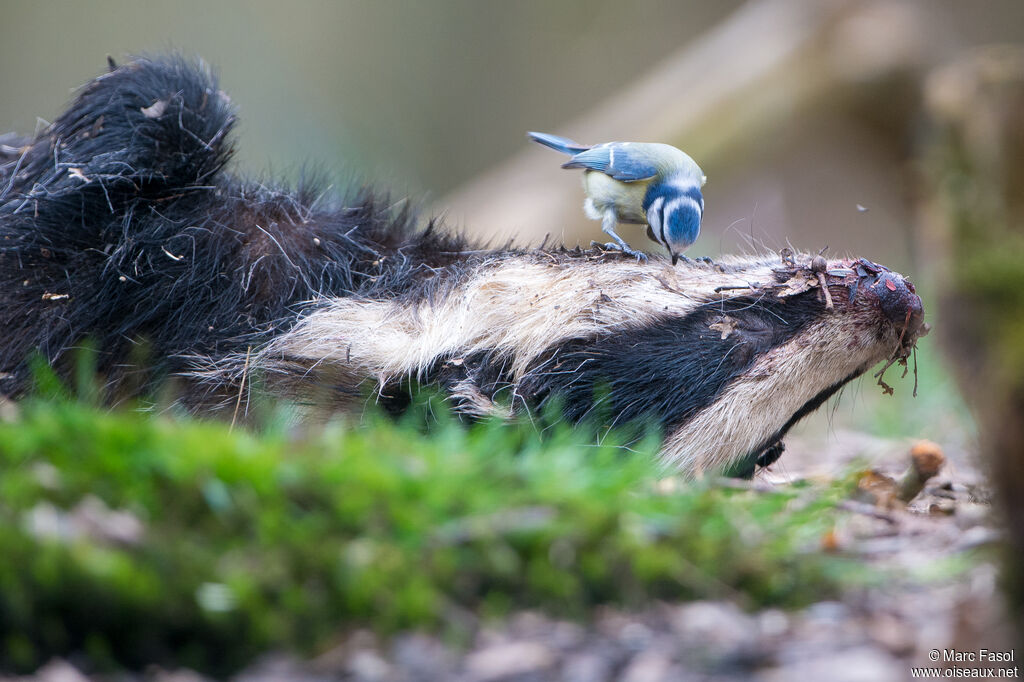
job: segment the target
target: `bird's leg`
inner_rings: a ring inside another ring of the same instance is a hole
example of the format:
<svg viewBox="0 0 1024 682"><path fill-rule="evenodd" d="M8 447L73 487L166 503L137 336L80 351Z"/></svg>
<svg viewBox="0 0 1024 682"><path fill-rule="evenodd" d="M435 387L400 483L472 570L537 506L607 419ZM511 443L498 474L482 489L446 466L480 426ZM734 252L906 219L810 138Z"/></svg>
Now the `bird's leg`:
<svg viewBox="0 0 1024 682"><path fill-rule="evenodd" d="M604 213L602 221L602 230L614 239L614 242L610 242L603 245L603 248L619 250L624 254L636 257L637 261L647 261L649 257L644 253L633 249L620 237L616 234L615 229L617 222L617 217L613 208L609 208Z"/></svg>

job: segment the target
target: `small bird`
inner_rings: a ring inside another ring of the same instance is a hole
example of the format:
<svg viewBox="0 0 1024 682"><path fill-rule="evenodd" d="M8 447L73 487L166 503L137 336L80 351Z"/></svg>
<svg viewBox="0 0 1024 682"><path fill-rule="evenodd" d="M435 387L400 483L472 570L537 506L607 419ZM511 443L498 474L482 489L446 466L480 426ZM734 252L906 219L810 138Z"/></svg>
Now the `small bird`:
<svg viewBox="0 0 1024 682"><path fill-rule="evenodd" d="M538 132L529 132L528 137L533 141L572 157L561 167L569 169L584 168L583 184L586 195L584 210L589 218L602 221L602 230L615 241L604 245L645 261L646 255L631 248L614 230L618 223L647 224L648 237L667 248L674 265L699 234L704 207L701 189L707 179L691 156L672 146L658 143L612 142L590 146L579 144L566 138Z"/></svg>

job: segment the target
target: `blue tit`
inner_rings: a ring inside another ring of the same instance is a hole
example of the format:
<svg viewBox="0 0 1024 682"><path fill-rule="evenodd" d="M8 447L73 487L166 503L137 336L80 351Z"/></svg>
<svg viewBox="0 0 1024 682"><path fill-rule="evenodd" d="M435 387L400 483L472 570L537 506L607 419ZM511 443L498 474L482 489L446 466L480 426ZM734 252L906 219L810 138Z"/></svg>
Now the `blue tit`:
<svg viewBox="0 0 1024 682"><path fill-rule="evenodd" d="M528 132L528 138L571 157L562 167L570 169L582 168L585 194L584 211L590 218L602 221L602 229L615 241L604 245L646 261L646 255L631 248L614 230L618 223L646 224L648 237L667 248L674 264L698 237L705 203L700 189L707 179L691 156L672 146L658 143L612 142L590 146L551 134Z"/></svg>

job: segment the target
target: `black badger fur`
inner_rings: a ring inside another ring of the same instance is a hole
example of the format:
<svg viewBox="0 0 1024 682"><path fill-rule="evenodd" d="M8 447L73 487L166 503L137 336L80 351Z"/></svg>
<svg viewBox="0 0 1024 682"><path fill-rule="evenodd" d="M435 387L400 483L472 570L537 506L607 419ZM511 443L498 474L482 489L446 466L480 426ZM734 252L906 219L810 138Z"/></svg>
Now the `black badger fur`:
<svg viewBox="0 0 1024 682"><path fill-rule="evenodd" d="M413 217L366 191L344 201L239 180L226 173L234 115L228 98L204 69L180 57L130 62L87 84L67 111L33 140L0 137L0 392L18 396L31 384L26 360L36 351L60 371L68 371L69 352L88 338L96 343L112 395L143 389L164 376L185 382L184 402L192 410L230 410L254 374L271 393L331 407L360 407L369 389L383 403L401 406L410 379L442 387L457 410L470 415L523 412L560 400L568 419L583 419L599 401L612 422L651 419L665 430L664 457L687 471L734 465L748 472L778 456L785 431L846 383L882 360L906 358L924 327L921 303L906 279L868 261L781 260L776 256L673 267L660 257L643 264L597 252L473 248L454 236L416 227Z"/></svg>

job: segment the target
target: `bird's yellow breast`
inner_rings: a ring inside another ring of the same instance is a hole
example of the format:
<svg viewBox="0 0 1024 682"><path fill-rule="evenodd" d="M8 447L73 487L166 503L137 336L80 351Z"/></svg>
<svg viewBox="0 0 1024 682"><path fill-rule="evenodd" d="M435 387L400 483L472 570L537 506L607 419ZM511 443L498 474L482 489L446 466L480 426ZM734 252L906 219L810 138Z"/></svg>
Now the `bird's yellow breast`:
<svg viewBox="0 0 1024 682"><path fill-rule="evenodd" d="M619 222L636 223L647 223L642 207L642 202L652 179L629 182L621 182L601 172L587 170L583 175L583 185L585 192L592 202L594 209L601 215L609 208L614 206ZM599 219L600 215L596 215L591 218Z"/></svg>

